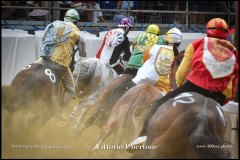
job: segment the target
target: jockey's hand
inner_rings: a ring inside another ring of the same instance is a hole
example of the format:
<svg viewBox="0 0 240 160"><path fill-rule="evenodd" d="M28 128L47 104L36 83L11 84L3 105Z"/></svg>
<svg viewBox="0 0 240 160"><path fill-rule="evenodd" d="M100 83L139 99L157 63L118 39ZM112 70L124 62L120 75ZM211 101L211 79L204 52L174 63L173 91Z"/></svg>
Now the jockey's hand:
<svg viewBox="0 0 240 160"><path fill-rule="evenodd" d="M76 62L72 61L69 67L70 67L71 72L73 72L75 68L75 63Z"/></svg>
<svg viewBox="0 0 240 160"><path fill-rule="evenodd" d="M122 61L121 59L120 64L124 69L127 67L128 62L123 60Z"/></svg>

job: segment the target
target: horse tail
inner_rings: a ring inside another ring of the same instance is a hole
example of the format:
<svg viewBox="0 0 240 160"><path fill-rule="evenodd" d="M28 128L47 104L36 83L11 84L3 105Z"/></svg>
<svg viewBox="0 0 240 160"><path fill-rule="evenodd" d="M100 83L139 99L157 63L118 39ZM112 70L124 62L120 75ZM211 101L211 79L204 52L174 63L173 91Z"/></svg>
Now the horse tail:
<svg viewBox="0 0 240 160"><path fill-rule="evenodd" d="M114 86L113 89L111 92L108 92L110 90L108 89L107 88L106 92L110 93L111 93L107 98L105 94L105 98L102 98L103 102L102 100L101 106L104 108L101 108L101 111L97 119L96 118L96 123L100 125L101 126L106 123L111 113L111 111L114 106L123 94L129 89L133 86L134 86L134 84L130 78L130 76L127 76L126 79L124 78L119 81L121 81L120 85L115 88ZM116 83L113 84L117 85ZM113 86L115 85L110 85ZM117 79L116 81L118 81Z"/></svg>
<svg viewBox="0 0 240 160"><path fill-rule="evenodd" d="M149 84L145 83L146 84L140 84L134 87L129 90L117 101L112 110L114 113L118 113L118 116L111 114L112 118L116 121L119 128L118 139L118 143L119 143L124 140L124 141L128 141L138 134L143 124L144 120L147 115L148 112L150 111L151 103L158 98L159 98L159 90L153 86Z"/></svg>
<svg viewBox="0 0 240 160"><path fill-rule="evenodd" d="M142 126L143 122L151 108L154 101L160 97L161 93L159 90L152 85L147 83L142 83L144 84L140 84L131 89L125 94L126 99L123 99L122 102L127 103L129 103L129 110L127 113L126 122L131 123L135 124L134 125L130 124L127 124L127 126L136 126L133 128L139 128L139 126ZM128 98L131 97L131 99ZM141 120L139 119L140 117L141 119Z"/></svg>
<svg viewBox="0 0 240 160"><path fill-rule="evenodd" d="M207 114L208 111L201 112L201 111L192 116L194 116L195 117L191 124L192 124L192 127L189 125L189 132L190 130L191 134L189 137L190 144L192 145L195 151L200 158L201 159L205 159L214 158L219 159L219 158L223 159L227 158L227 156L224 151L225 150L221 147L224 143L224 139L221 137L217 135L219 134L214 132L216 132L215 120L211 119ZM203 108L207 108L206 98L205 97L205 101ZM191 133L190 129L191 130L193 131Z"/></svg>
<svg viewBox="0 0 240 160"><path fill-rule="evenodd" d="M115 92L119 86L127 81L127 79L131 79L131 76L127 75L123 75L125 76L119 76L111 80L109 84L104 88L101 90L101 94L97 97L97 99L95 103L96 109L90 117L85 121L84 125L88 127L92 125L94 123L99 124L97 125L102 126L107 120L110 114L112 107L114 104L118 99L115 99L111 96L118 94Z"/></svg>
<svg viewBox="0 0 240 160"><path fill-rule="evenodd" d="M14 112L19 110L21 109L19 105L18 104L22 102L19 102L25 100L22 98L18 98L18 93L11 87L13 86L3 86L2 89L3 95L2 99L3 101L3 105L2 105L4 109L10 112Z"/></svg>
<svg viewBox="0 0 240 160"><path fill-rule="evenodd" d="M10 92L11 94L10 86L2 86L2 106L5 110L9 111L13 110L9 107L12 105L9 105L9 100L11 95Z"/></svg>

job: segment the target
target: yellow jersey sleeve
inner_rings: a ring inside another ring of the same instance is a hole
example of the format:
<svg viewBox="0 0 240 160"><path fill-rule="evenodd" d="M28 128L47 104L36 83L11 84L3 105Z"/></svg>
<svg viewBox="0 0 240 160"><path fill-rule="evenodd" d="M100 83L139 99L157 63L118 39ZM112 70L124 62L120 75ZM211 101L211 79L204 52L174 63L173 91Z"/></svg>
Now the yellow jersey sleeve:
<svg viewBox="0 0 240 160"><path fill-rule="evenodd" d="M149 53L151 48L150 48L144 53L142 61L142 64L146 63L144 62L147 61L150 57Z"/></svg>
<svg viewBox="0 0 240 160"><path fill-rule="evenodd" d="M185 78L190 71L191 71L192 67L192 62L194 51L195 50L192 44L188 45L188 46L185 51L184 56L180 65L178 69L177 68L176 77L176 81L177 87L181 86L181 84L182 86L185 80Z"/></svg>

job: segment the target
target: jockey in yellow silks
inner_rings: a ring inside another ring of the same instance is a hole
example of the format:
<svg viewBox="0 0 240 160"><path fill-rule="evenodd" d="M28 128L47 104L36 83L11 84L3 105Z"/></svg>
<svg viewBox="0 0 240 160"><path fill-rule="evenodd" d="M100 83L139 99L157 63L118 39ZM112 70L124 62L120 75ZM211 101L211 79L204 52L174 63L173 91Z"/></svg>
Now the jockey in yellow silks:
<svg viewBox="0 0 240 160"><path fill-rule="evenodd" d="M80 18L77 10L73 9L69 9L66 13L63 21L58 20L53 22L46 27L42 43L40 49L40 55L42 58L41 63L48 66L57 71L57 72L61 78L64 87L67 92L73 95L75 94L74 80L70 68L70 66L73 60L74 48L76 44L78 47L80 56L84 57L86 56L85 45L84 41L80 36L80 31L77 26L77 22L78 22Z"/></svg>
<svg viewBox="0 0 240 160"><path fill-rule="evenodd" d="M135 38L131 47L133 51L131 56L129 60L125 71L124 74L129 74L135 76L138 70L142 65L142 59L145 52L155 44L164 45L165 45L165 42L163 38L159 36L160 32L160 31L159 27L155 24L152 24L148 26L145 32L143 32Z"/></svg>
<svg viewBox="0 0 240 160"><path fill-rule="evenodd" d="M165 35L165 40L167 45L160 45L156 44L151 47L144 55L142 60L144 64L143 65L138 71L136 76L133 80L134 84L138 84L142 82L148 82L152 84L156 87L161 90L165 93L168 93L171 89L170 81L169 77L171 68L171 65L174 59L174 58L178 53L177 48L181 42L182 40L182 34L180 30L176 28L171 28ZM175 48L175 54L174 51L174 46Z"/></svg>

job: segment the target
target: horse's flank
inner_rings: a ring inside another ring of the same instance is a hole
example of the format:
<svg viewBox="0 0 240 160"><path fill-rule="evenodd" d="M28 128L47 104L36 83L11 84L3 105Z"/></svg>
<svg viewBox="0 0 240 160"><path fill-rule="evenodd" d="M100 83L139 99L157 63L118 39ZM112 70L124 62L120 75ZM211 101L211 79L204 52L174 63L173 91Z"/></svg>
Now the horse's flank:
<svg viewBox="0 0 240 160"><path fill-rule="evenodd" d="M128 142L138 134L143 125L144 120L146 116L150 110L152 105L151 104L157 99L162 96L161 92L156 88L150 84L146 83L145 83L134 86L130 89L117 101L112 110L109 118L106 125L103 128L103 129L106 135L107 133L117 131L117 135L116 144L120 144L124 142Z"/></svg>

